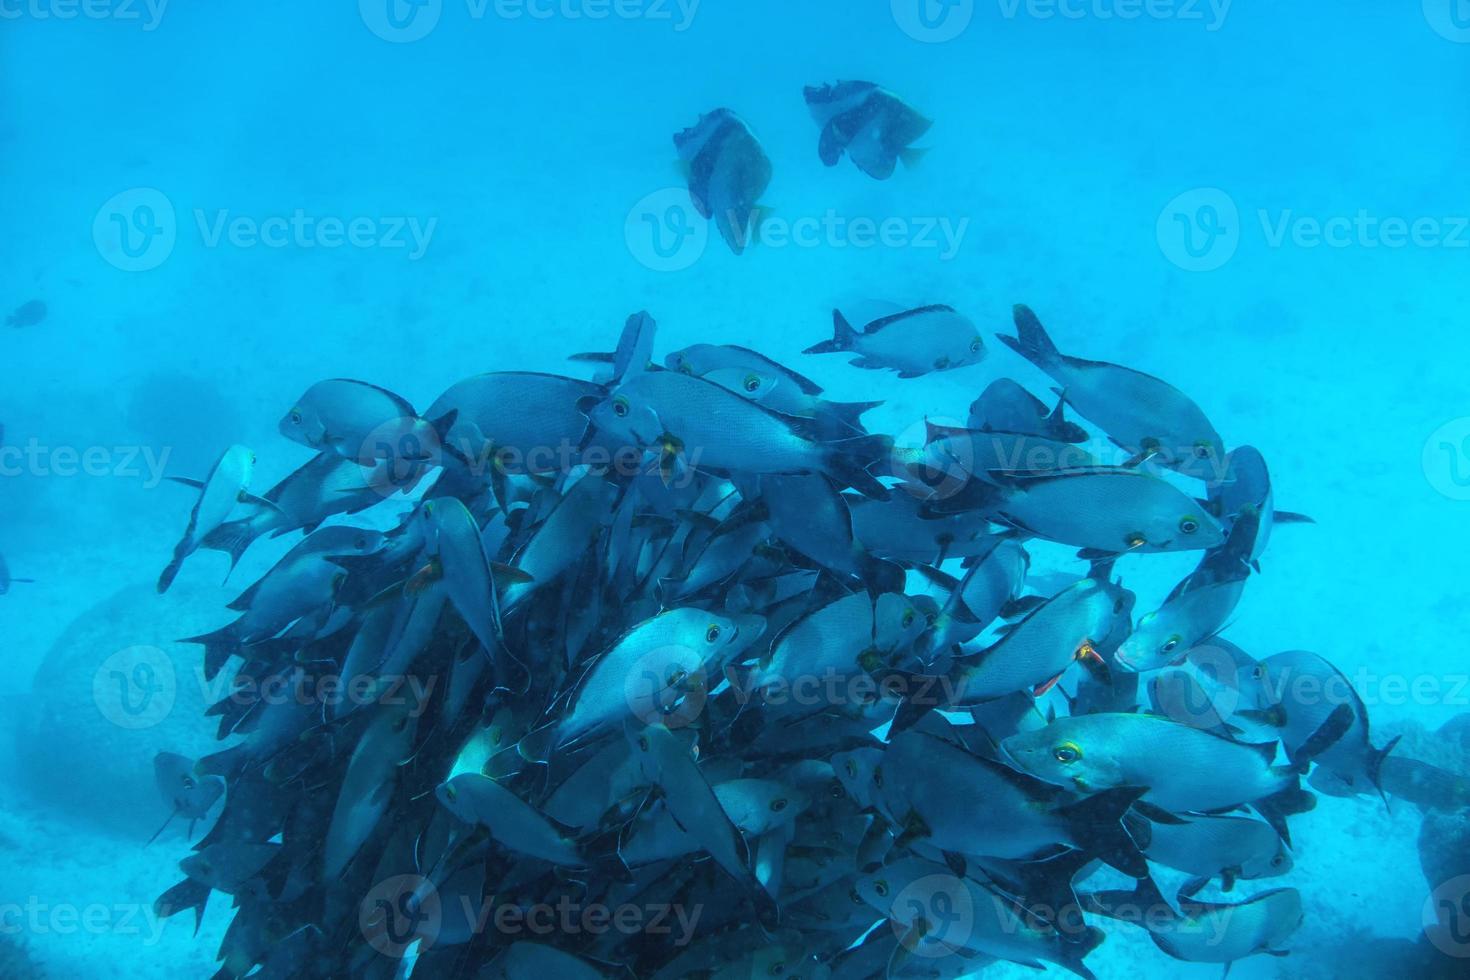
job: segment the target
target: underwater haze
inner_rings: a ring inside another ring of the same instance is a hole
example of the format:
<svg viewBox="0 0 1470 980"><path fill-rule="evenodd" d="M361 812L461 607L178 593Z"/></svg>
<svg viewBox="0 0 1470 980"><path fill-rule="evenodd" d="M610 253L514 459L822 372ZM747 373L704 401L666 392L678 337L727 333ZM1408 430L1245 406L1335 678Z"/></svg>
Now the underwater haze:
<svg viewBox="0 0 1470 980"><path fill-rule="evenodd" d="M1329 978L1470 976L1470 583L1470 194L1470 1L1292 3L1203 0L389 0L205 4L168 0L0 0L0 223L0 632L9 666L0 742L0 977L1025 977Z"/></svg>

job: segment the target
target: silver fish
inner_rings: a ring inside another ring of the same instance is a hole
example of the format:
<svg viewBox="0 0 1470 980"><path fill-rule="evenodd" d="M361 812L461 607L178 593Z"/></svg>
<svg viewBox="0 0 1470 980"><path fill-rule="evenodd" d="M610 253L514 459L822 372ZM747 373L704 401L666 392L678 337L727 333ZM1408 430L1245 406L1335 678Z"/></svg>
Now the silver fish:
<svg viewBox="0 0 1470 980"><path fill-rule="evenodd" d="M1218 433L1195 403L1176 388L1157 378L1119 365L1064 356L1059 352L1034 312L1020 304L1013 311L1018 337L1000 336L1001 341L1057 380L1062 398L1083 416L1103 429L1116 443L1139 459L1152 458L1177 471L1205 480L1217 480L1225 467L1225 448Z"/></svg>
<svg viewBox="0 0 1470 980"><path fill-rule="evenodd" d="M805 349L806 354L854 352L860 355L849 362L855 367L896 370L900 378L916 378L935 371L951 370L979 363L987 354L983 340L972 322L947 305L930 305L883 317L866 325L861 332L856 331L839 310L833 310L834 338Z"/></svg>

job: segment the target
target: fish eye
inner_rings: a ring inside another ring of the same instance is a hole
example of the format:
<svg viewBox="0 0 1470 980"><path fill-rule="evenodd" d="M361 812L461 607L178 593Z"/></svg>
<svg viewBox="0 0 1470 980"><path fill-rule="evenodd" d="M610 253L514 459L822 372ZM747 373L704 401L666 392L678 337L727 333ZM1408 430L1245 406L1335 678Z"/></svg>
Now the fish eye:
<svg viewBox="0 0 1470 980"><path fill-rule="evenodd" d="M1062 764L1069 764L1078 761L1082 758L1081 748L1072 742L1064 742L1053 749L1053 757Z"/></svg>
<svg viewBox="0 0 1470 980"><path fill-rule="evenodd" d="M445 796L448 801L453 802L457 799L457 790L451 785L445 785Z"/></svg>
<svg viewBox="0 0 1470 980"><path fill-rule="evenodd" d="M1181 637L1177 635L1172 635L1160 648L1161 652L1167 654L1173 652L1179 646L1182 641Z"/></svg>
<svg viewBox="0 0 1470 980"><path fill-rule="evenodd" d="M970 353L978 353L982 348L982 342L981 338L977 336L971 342L969 347Z"/></svg>
<svg viewBox="0 0 1470 980"><path fill-rule="evenodd" d="M864 900L856 888L850 890L849 895L850 900L856 905L860 905L865 904Z"/></svg>
<svg viewBox="0 0 1470 980"><path fill-rule="evenodd" d="M876 766L873 771L873 779L874 785L881 789L883 788L883 775L881 766Z"/></svg>
<svg viewBox="0 0 1470 980"><path fill-rule="evenodd" d="M770 804L770 809L774 812L781 812L787 807L788 801L784 798L780 798L773 800Z"/></svg>
<svg viewBox="0 0 1470 980"><path fill-rule="evenodd" d="M1264 675L1264 667L1258 664L1253 667L1250 672L1251 679L1260 680Z"/></svg>
<svg viewBox="0 0 1470 980"><path fill-rule="evenodd" d="M769 968L768 973L772 976L782 976L785 972L785 964L782 962L775 962Z"/></svg>
<svg viewBox="0 0 1470 980"><path fill-rule="evenodd" d="M721 627L716 624L711 624L706 631L705 638L708 643L715 643L719 638L721 634Z"/></svg>
<svg viewBox="0 0 1470 980"><path fill-rule="evenodd" d="M1208 459L1212 454L1212 449L1209 443L1205 442L1195 442L1193 449L1193 453L1196 459Z"/></svg>
<svg viewBox="0 0 1470 980"><path fill-rule="evenodd" d="M880 879L874 882L874 892L880 897L886 897L889 892L889 887L886 880Z"/></svg>
<svg viewBox="0 0 1470 980"><path fill-rule="evenodd" d="M901 620L901 627L906 629L913 625L915 617L913 610L911 609L905 612Z"/></svg>
<svg viewBox="0 0 1470 980"><path fill-rule="evenodd" d="M354 548L359 551L364 551L367 547L367 542L365 537L360 536L354 540Z"/></svg>
<svg viewBox="0 0 1470 980"><path fill-rule="evenodd" d="M1179 526L1180 531L1185 534L1193 534L1197 532L1200 526L1198 521L1192 517L1185 517L1180 521Z"/></svg>
<svg viewBox="0 0 1470 980"><path fill-rule="evenodd" d="M846 792L844 787L840 781L833 781L830 790L830 796L835 799L840 799L846 796Z"/></svg>
<svg viewBox="0 0 1470 980"><path fill-rule="evenodd" d="M857 774L857 765L854 759L849 758L846 762L845 768L849 776L855 777Z"/></svg>
<svg viewBox="0 0 1470 980"><path fill-rule="evenodd" d="M626 417L630 411L630 405L626 398L620 396L613 399L612 406L613 414L617 417L622 418Z"/></svg>
<svg viewBox="0 0 1470 980"><path fill-rule="evenodd" d="M1274 868L1278 868L1284 865L1285 861L1284 855L1278 854L1272 858L1270 864Z"/></svg>
<svg viewBox="0 0 1470 980"><path fill-rule="evenodd" d="M292 424L299 425L303 423L303 414L298 410L292 410L289 415L289 418Z"/></svg>
<svg viewBox="0 0 1470 980"><path fill-rule="evenodd" d="M759 390L761 386L761 381L759 377L755 375L748 375L744 380L743 386L745 391L753 393Z"/></svg>
<svg viewBox="0 0 1470 980"><path fill-rule="evenodd" d="M1126 534L1124 540L1129 549L1141 547L1147 543L1147 538L1140 530Z"/></svg>
<svg viewBox="0 0 1470 980"><path fill-rule="evenodd" d="M649 743L646 736L640 736L638 739L638 746L641 751L646 752L649 750Z"/></svg>

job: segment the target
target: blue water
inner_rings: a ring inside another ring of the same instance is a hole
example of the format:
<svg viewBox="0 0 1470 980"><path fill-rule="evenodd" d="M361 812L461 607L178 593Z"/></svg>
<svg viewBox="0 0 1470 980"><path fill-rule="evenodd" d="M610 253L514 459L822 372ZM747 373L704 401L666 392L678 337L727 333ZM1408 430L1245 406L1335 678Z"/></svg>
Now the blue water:
<svg viewBox="0 0 1470 980"><path fill-rule="evenodd" d="M192 496L162 476L201 477L227 444L253 447L263 488L309 458L275 428L300 391L323 377L367 378L424 407L455 380L490 369L568 372L567 354L610 348L627 314L645 308L659 320L661 354L700 341L753 346L817 379L835 400L885 400L866 422L877 431L912 432L927 418L959 418L986 383L1009 375L1044 393L1051 382L997 343L982 366L909 380L799 353L830 334L830 309L950 303L990 333L1009 328L1012 303L1033 305L1067 353L1125 364L1173 381L1204 408L1229 445L1254 444L1270 463L1279 507L1311 514L1317 526L1280 528L1226 635L1252 652L1316 649L1357 680L1376 728L1435 728L1468 709L1463 638L1470 629L1463 556L1470 533L1470 205L1463 180L1470 143L1470 9L1463 0L1323 5L1102 0L691 2L548 0L355 4L0 1L2 308L44 300L43 322L0 332L0 418L7 448L0 488L0 550L18 582L0 604L14 740L0 811L0 909L46 909L0 921L54 976L207 976L231 910L217 894L197 940L183 918L137 926L189 847L179 827L145 851L139 844L163 814L145 778L153 751L186 748L85 718L91 682L55 650L161 641L219 613L224 559L201 554L180 577L193 600L154 600L150 587L186 520ZM1291 957L1238 963L1237 977L1353 975L1353 943L1420 936L1427 887L1416 856L1417 811L1363 798L1325 801L1294 825L1306 918ZM774 162L767 241L737 257L692 226L670 136L718 105L742 114ZM819 161L802 86L867 78L894 90L935 120L923 162L883 183ZM1100 975L1216 976L1166 958L1135 930L1119 925L1090 963ZM1123 578L1152 609L1192 559L1124 560ZM38 691L75 688L70 742L36 738ZM79 635L73 621L127 588L129 597ZM52 913L103 908L94 924L69 927ZM142 772L135 798L102 775ZM239 582L263 571L276 553L251 553ZM172 717L170 740L209 731Z"/></svg>

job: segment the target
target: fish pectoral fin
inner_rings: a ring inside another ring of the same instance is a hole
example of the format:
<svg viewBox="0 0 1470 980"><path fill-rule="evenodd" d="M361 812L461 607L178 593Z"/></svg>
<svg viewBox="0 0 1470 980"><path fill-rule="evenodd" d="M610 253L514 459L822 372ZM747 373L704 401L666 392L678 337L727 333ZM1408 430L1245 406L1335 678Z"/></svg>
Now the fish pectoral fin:
<svg viewBox="0 0 1470 980"><path fill-rule="evenodd" d="M200 480L175 476L168 476L167 480L198 490L203 490L205 487L205 482Z"/></svg>

